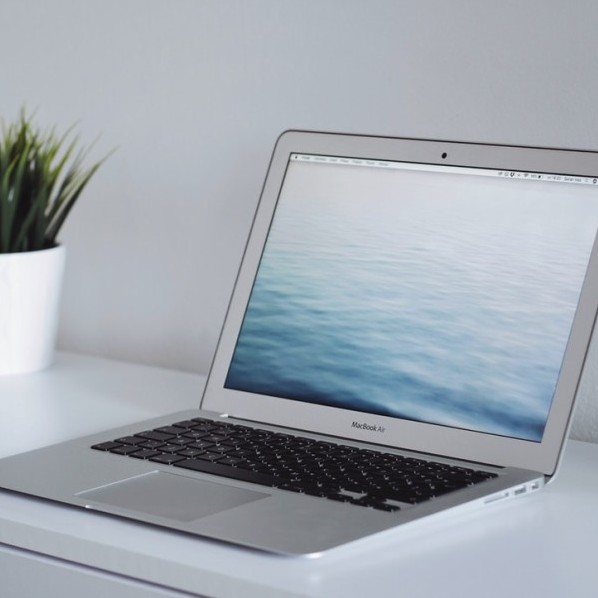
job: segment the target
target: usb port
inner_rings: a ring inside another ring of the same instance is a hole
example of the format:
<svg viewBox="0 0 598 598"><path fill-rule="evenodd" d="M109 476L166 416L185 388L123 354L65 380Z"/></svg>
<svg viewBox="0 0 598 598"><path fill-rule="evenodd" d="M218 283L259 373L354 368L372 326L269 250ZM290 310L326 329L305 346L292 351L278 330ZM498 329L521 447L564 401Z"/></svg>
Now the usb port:
<svg viewBox="0 0 598 598"><path fill-rule="evenodd" d="M523 487L518 488L513 491L513 495L516 496L520 495L526 492L526 490L527 490L525 486L521 486Z"/></svg>

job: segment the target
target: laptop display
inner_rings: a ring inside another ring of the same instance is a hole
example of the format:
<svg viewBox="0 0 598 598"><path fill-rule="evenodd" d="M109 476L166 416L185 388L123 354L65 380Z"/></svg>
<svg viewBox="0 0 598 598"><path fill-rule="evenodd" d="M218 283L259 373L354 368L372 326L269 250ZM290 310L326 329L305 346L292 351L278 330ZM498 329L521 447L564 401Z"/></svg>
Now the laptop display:
<svg viewBox="0 0 598 598"><path fill-rule="evenodd" d="M489 169L477 169L292 153L224 386L231 389L505 436L537 442L543 434L598 223L595 179Z"/></svg>

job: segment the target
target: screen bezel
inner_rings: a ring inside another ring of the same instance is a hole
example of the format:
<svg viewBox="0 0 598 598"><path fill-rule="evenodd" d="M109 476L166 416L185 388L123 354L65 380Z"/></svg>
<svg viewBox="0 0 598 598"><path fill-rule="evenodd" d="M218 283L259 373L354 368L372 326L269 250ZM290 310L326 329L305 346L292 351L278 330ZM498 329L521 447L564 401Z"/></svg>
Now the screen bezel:
<svg viewBox="0 0 598 598"><path fill-rule="evenodd" d="M274 150L251 231L203 396L201 408L238 418L392 447L502 466L517 466L550 475L554 473L569 426L572 407L585 361L598 308L598 247L593 249L544 434L540 443L455 428L382 416L234 390L225 388L225 381L263 250L291 154L315 154L449 166L560 174L572 176L593 177L598 173L598 153L566 150L380 137L297 131L287 131L279 137Z"/></svg>

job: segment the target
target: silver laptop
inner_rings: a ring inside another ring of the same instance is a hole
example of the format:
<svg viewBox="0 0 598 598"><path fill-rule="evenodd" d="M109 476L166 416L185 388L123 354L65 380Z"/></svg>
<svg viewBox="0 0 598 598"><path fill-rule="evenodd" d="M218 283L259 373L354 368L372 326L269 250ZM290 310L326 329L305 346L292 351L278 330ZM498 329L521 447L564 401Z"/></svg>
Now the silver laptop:
<svg viewBox="0 0 598 598"><path fill-rule="evenodd" d="M208 538L281 554L315 555L380 534L400 534L402 526L432 515L487 504L536 492L556 473L598 308L598 264L595 245L598 211L598 153L290 131L277 141L252 229L199 410L177 414L0 460L1 487Z"/></svg>

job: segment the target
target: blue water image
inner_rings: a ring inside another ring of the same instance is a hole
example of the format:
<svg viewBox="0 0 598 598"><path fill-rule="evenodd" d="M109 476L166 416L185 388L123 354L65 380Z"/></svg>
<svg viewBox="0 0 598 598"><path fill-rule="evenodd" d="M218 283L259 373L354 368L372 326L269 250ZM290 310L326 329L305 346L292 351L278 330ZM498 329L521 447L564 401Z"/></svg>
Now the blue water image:
<svg viewBox="0 0 598 598"><path fill-rule="evenodd" d="M226 381L228 388L536 441L541 440L598 220L597 202L586 199L564 201L562 194L526 192L479 177L461 187L445 174L432 186L417 172L403 173L400 186L390 177L379 189L368 183L368 175L355 168L343 185L329 183L325 165L310 188L299 165L290 174L265 249Z"/></svg>

